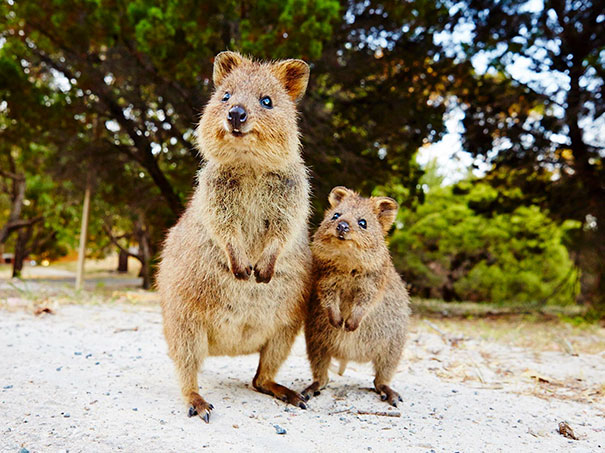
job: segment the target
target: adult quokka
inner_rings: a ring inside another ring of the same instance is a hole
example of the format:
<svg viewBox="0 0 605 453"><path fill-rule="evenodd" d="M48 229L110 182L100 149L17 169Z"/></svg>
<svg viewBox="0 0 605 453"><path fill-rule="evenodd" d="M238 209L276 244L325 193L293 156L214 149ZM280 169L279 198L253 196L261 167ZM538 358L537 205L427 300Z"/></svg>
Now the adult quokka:
<svg viewBox="0 0 605 453"><path fill-rule="evenodd" d="M205 357L212 355L239 355L260 352L260 362L252 383L255 389L306 409L302 395L273 381L276 373L289 354L292 344L303 323L310 282L311 256L308 241L309 189L308 174L301 158L296 105L305 92L309 76L309 66L301 60L288 60L271 63L255 62L235 52L223 52L215 57L213 72L215 91L205 108L197 129L198 147L206 162L198 172L198 184L186 211L167 236L157 278L169 355L173 359L183 395L190 408L189 415L198 415L208 423L213 406L199 394L198 371Z"/></svg>
<svg viewBox="0 0 605 453"><path fill-rule="evenodd" d="M395 219L398 208L396 201L387 197L364 198L344 187L336 187L329 194L330 207L315 235L312 244L314 283L305 324L306 344L314 381L303 393L307 399L317 394L328 384L328 369L332 358L348 361L372 362L375 369L374 387L381 397L395 407L402 397L389 386L401 357L406 337L409 314L409 297L404 284L393 265L385 240L385 236Z"/></svg>

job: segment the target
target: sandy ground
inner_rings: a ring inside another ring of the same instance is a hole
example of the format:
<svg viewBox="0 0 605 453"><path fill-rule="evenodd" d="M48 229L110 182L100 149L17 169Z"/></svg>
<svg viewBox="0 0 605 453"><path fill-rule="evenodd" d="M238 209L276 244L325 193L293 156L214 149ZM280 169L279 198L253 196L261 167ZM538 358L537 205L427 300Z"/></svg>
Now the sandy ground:
<svg viewBox="0 0 605 453"><path fill-rule="evenodd" d="M196 417L187 418L161 332L161 316L157 305L113 304L54 306L54 314L33 315L30 308L0 309L0 452L37 451L163 451L326 451L435 452L560 451L593 452L605 449L605 414L603 396L605 373L605 353L572 355L561 351L535 352L470 336L458 337L434 330L425 320L415 319L405 355L392 386L405 398L397 409L391 408L369 389L373 379L369 365L350 364L343 377L333 374L329 387L310 402L308 410L302 410L253 391L250 384L256 368L258 356L208 358L201 375L202 393L216 408L208 425ZM310 380L303 339L299 337L289 358L280 371L278 381L301 391ZM558 422L567 421L580 440L570 440L557 433Z"/></svg>

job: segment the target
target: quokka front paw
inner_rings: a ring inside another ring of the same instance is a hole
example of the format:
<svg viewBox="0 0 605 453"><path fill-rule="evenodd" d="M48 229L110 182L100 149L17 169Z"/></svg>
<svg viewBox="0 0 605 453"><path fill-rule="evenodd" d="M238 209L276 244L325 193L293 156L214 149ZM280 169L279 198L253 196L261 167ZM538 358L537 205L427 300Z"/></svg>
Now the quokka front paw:
<svg viewBox="0 0 605 453"><path fill-rule="evenodd" d="M247 259L243 259L241 255L237 253L231 245L227 245L227 253L229 261L230 270L237 279L242 280L247 280L250 278L253 269L252 266Z"/></svg>
<svg viewBox="0 0 605 453"><path fill-rule="evenodd" d="M237 266L232 266L232 272L237 279L242 280L248 280L250 277L252 273L253 267L249 264L241 267Z"/></svg>
<svg viewBox="0 0 605 453"><path fill-rule="evenodd" d="M348 318L344 323L346 331L351 332L355 331L359 326L362 320L364 315L364 311L358 308L354 308L352 312Z"/></svg>
<svg viewBox="0 0 605 453"><path fill-rule="evenodd" d="M260 260L258 261L254 267L255 278L258 283L269 283L274 275L275 269L276 255L273 254L266 257L262 256Z"/></svg>
<svg viewBox="0 0 605 453"><path fill-rule="evenodd" d="M327 310L328 314L328 318L331 325L335 328L340 329L342 326L344 321L342 316L338 307L330 306Z"/></svg>
<svg viewBox="0 0 605 453"><path fill-rule="evenodd" d="M352 316L345 321L345 330L349 332L353 332L354 331L359 327L361 320L361 318Z"/></svg>

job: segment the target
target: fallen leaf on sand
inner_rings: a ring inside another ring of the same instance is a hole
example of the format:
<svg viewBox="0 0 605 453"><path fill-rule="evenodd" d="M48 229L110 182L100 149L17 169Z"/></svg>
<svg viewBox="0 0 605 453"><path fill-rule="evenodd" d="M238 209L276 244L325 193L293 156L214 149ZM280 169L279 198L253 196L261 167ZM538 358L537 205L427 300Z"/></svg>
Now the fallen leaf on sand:
<svg viewBox="0 0 605 453"><path fill-rule="evenodd" d="M573 430L569 425L567 422L560 422L558 426L558 432L563 436L570 439L577 440L579 439L575 434Z"/></svg>

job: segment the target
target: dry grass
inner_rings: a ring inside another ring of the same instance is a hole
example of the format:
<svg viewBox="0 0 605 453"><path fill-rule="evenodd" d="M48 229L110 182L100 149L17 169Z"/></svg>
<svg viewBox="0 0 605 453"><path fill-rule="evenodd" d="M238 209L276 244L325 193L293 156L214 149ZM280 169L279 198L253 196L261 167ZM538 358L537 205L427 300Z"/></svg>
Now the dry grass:
<svg viewBox="0 0 605 453"><path fill-rule="evenodd" d="M554 351L572 354L598 354L605 351L605 329L599 323L584 323L577 325L558 319L544 320L521 316L515 319L507 318L502 319L484 318L461 319L455 318L431 319L431 322L438 326L441 330L453 336L462 336L466 338L478 338L487 342L497 342L511 346L540 352L547 351ZM418 322L418 328L427 331L431 328ZM419 321L424 318L418 316Z"/></svg>
<svg viewBox="0 0 605 453"><path fill-rule="evenodd" d="M442 379L451 382L463 382L483 388L503 389L512 393L532 395L540 398L569 400L596 404L605 418L605 328L598 323L569 323L564 317L516 314L511 312L505 316L484 314L481 318L476 314L465 316L439 317L438 313L415 315L406 358L411 363L410 368L424 367Z"/></svg>

